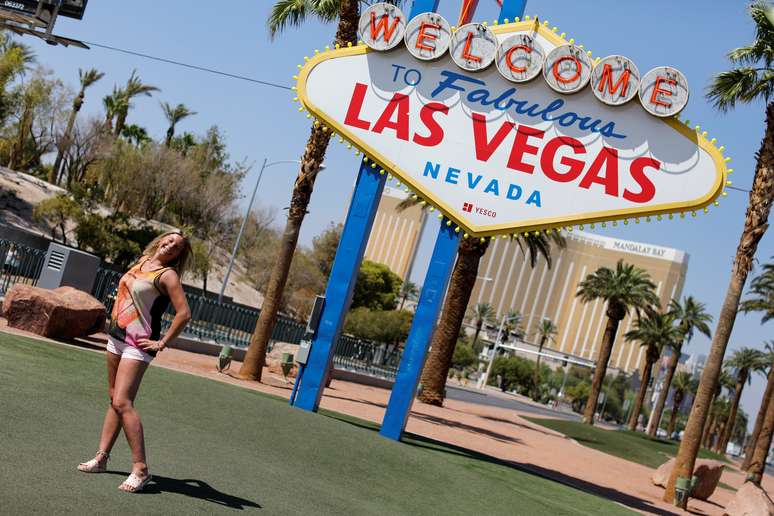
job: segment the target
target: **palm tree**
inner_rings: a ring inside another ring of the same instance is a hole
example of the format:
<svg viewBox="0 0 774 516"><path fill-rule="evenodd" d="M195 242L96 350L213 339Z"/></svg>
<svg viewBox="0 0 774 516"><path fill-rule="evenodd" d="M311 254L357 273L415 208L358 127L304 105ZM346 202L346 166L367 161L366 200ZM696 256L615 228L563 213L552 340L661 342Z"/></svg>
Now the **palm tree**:
<svg viewBox="0 0 774 516"><path fill-rule="evenodd" d="M7 86L12 83L15 78L22 76L29 70L36 59L35 55L31 48L12 39L8 32L0 33L0 124L5 122L10 110L12 103L6 92Z"/></svg>
<svg viewBox="0 0 774 516"><path fill-rule="evenodd" d="M714 411L715 403L719 400L722 393L722 389L726 387L731 391L734 387L734 381L727 371L722 370L719 377L715 392L713 394L710 411L703 430L701 442L703 447L709 449L711 448L713 432L715 427L716 419L716 412Z"/></svg>
<svg viewBox="0 0 774 516"><path fill-rule="evenodd" d="M548 341L555 341L555 337L558 331L556 324L548 318L542 320L537 329L537 335L539 338L539 346L535 369L533 398L536 399L539 395L540 371L540 361L543 348Z"/></svg>
<svg viewBox="0 0 774 516"><path fill-rule="evenodd" d="M114 87L112 93L103 98L103 106L105 109L105 128L111 131L113 130L113 121L119 112L123 111L125 108L128 109L128 101L124 90L115 86Z"/></svg>
<svg viewBox="0 0 774 516"><path fill-rule="evenodd" d="M16 170L24 169L30 162L30 157L26 155L28 148L27 144L29 136L32 132L36 111L36 107L51 94L51 84L41 77L37 76L22 85L18 98L20 114L19 119L17 133L13 138L14 142L11 146L11 150L7 167Z"/></svg>
<svg viewBox="0 0 774 516"><path fill-rule="evenodd" d="M596 365L590 393L584 412L583 422L590 425L594 423L594 414L619 324L633 308L638 314L642 310L658 309L659 301L655 293L655 286L645 270L619 260L614 270L607 267L601 267L587 277L580 283L576 296L586 303L599 299L605 300L607 304L607 321Z"/></svg>
<svg viewBox="0 0 774 516"><path fill-rule="evenodd" d="M129 109L132 107L131 101L138 96L151 96L154 91L161 91L157 87L144 84L134 69L125 86L122 90L124 99L120 99L118 110L116 112L116 124L113 132L117 136L121 134L127 118Z"/></svg>
<svg viewBox="0 0 774 516"><path fill-rule="evenodd" d="M695 380L690 373L684 371L676 374L673 379L672 385L674 389L673 394L673 404L667 430L667 435L669 439L674 432L678 414L679 414L681 405L686 396L694 392L699 383Z"/></svg>
<svg viewBox="0 0 774 516"><path fill-rule="evenodd" d="M419 291L416 284L408 280L405 280L401 287L399 295L401 298L401 302L399 308L402 311L405 303L408 298L415 298L419 293Z"/></svg>
<svg viewBox="0 0 774 516"><path fill-rule="evenodd" d="M105 74L93 68L89 69L85 71L79 68L79 81L81 86L78 95L73 99L72 108L65 130L59 142L57 155L55 161L48 178L50 183L58 184L61 165L66 148L70 145L71 136L77 115L83 105L86 89L101 79Z"/></svg>
<svg viewBox="0 0 774 516"><path fill-rule="evenodd" d="M524 332L522 327L523 315L518 311L512 309L508 311L505 322L503 327L504 333L502 337L503 341L508 340L512 336L519 338L524 338Z"/></svg>
<svg viewBox="0 0 774 516"><path fill-rule="evenodd" d="M635 431L650 380L653 366L658 359L665 347L669 346L680 337L678 329L673 325L674 319L670 313L650 312L643 317L638 317L635 322L635 328L623 335L627 341L639 341L640 345L645 347L645 363L643 368L639 391L627 423L629 430Z"/></svg>
<svg viewBox="0 0 774 516"><path fill-rule="evenodd" d="M151 141L146 129L142 127L135 124L129 124L124 126L122 130L122 136L137 146L140 146L145 143Z"/></svg>
<svg viewBox="0 0 774 516"><path fill-rule="evenodd" d="M765 414L761 423L758 435L751 439L752 443L754 439L753 449L746 451L745 464L748 474L747 479L760 486L766 462L770 449L774 432L774 405L771 401L772 370L774 370L774 364L772 364L772 354L770 350L768 355L769 363L769 372L767 386L761 406L761 409ZM767 403L767 395L770 397Z"/></svg>
<svg viewBox="0 0 774 516"><path fill-rule="evenodd" d="M728 398L724 397L717 397L714 401L711 410L713 422L706 445L707 449L717 449L726 425L728 424L731 404ZM731 388L733 391L733 380L732 382Z"/></svg>
<svg viewBox="0 0 774 516"><path fill-rule="evenodd" d="M756 28L755 40L750 45L730 51L729 58L737 67L714 76L708 95L718 109L725 112L733 108L738 102L747 104L760 100L766 101L766 130L760 148L756 155L756 168L743 229L732 268L729 284L716 328L710 351L701 379L693 406L664 495L664 501L673 502L674 488L677 477L691 478L707 414L737 313L743 288L752 265L758 245L768 226L768 219L774 197L774 102L770 102L774 87L774 24L771 20L771 8L767 2L759 0L750 7L750 13Z"/></svg>
<svg viewBox="0 0 774 516"><path fill-rule="evenodd" d="M740 311L745 313L754 312L762 312L761 325L774 318L774 263L768 263L763 266L763 272L752 280L748 293L751 297L741 302L740 307Z"/></svg>
<svg viewBox="0 0 774 516"><path fill-rule="evenodd" d="M463 238L459 246L457 260L453 269L441 316L431 342L431 347L421 377L422 391L418 398L422 402L439 406L443 404L446 381L458 335L478 272L479 263L489 244L490 239ZM545 258L549 266L551 265L551 243L561 248L565 247L565 240L559 233L550 232L548 237L546 233L532 233L515 237L523 253L529 257L530 265L534 268L540 254Z"/></svg>
<svg viewBox="0 0 774 516"><path fill-rule="evenodd" d="M670 303L669 311L676 321L681 334L679 338L675 340L671 346L671 353L667 367L664 383L654 408L654 414L647 433L651 436L655 436L658 429L674 375L678 365L683 346L687 346L697 330L708 337L712 337L709 325L712 321L712 316L707 313L705 305L697 301L691 296L686 296L682 304L673 299Z"/></svg>
<svg viewBox="0 0 774 516"><path fill-rule="evenodd" d="M761 437L761 431L766 413L769 405L774 394L774 341L765 344L766 354L766 359L768 363L767 382L756 419L753 431L748 441L744 454L745 456L741 467L744 471L749 468L753 453L758 439L760 438L767 439L771 439L771 436L765 437Z"/></svg>
<svg viewBox="0 0 774 516"><path fill-rule="evenodd" d="M273 265L260 314L247 352L239 374L240 378L260 381L267 348L275 323L301 228L313 190L315 181L326 152L331 135L322 124L313 125L301 162L301 167L295 182L285 228L280 243L278 256ZM267 25L272 38L289 26L298 27L311 16L325 22L339 21L334 43L343 46L356 43L359 18L359 2L355 0L277 0L273 6Z"/></svg>
<svg viewBox="0 0 774 516"><path fill-rule="evenodd" d="M472 348L477 353L481 351L477 347L478 338L483 326L489 322L495 314L493 307L488 303L478 303L474 308L472 313L475 329L474 338L472 342Z"/></svg>
<svg viewBox="0 0 774 516"><path fill-rule="evenodd" d="M166 148L170 146L175 133L175 126L183 119L196 114L196 112L190 110L183 104L179 104L174 107L166 102L162 102L161 105L169 125L166 133L165 144Z"/></svg>
<svg viewBox="0 0 774 516"><path fill-rule="evenodd" d="M749 348L741 348L734 353L730 359L726 361L726 367L735 370L735 375L736 383L729 417L723 433L716 449L719 453L725 453L726 448L732 434L739 404L744 386L751 381L751 373L763 369L766 364L766 356L760 350Z"/></svg>

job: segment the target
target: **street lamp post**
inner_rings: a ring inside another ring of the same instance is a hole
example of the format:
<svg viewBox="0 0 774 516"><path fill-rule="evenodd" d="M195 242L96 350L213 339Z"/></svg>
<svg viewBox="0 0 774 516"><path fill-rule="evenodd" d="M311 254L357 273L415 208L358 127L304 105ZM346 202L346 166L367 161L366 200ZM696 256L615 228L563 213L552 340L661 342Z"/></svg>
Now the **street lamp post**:
<svg viewBox="0 0 774 516"><path fill-rule="evenodd" d="M246 225L264 170L269 167L280 164L286 164L291 163L300 164L301 162L297 160L282 160L270 163L266 163L268 161L265 157L256 182L237 237L233 249L225 276L222 283L218 298L218 303L222 302L223 296L230 276L232 271L238 249L242 239ZM325 168L321 165L320 169Z"/></svg>
<svg viewBox="0 0 774 516"><path fill-rule="evenodd" d="M484 375L479 379L477 387L481 389L485 388L486 383L491 372L493 362L496 356L497 350L501 343L502 333L506 322L512 320L521 318L521 315L517 316L511 317L503 317L500 325L498 331L491 356L488 363L487 369Z"/></svg>

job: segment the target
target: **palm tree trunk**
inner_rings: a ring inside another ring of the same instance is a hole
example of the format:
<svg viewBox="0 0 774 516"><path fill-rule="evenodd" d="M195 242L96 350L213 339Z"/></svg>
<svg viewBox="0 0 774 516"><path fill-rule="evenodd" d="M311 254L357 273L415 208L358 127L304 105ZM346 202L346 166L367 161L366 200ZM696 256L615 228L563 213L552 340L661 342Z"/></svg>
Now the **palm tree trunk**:
<svg viewBox="0 0 774 516"><path fill-rule="evenodd" d="M58 152L53 166L49 174L49 183L58 184L60 176L60 170L65 150L70 144L70 140L75 121L85 93L83 87L73 103L73 107L71 111L65 131L58 146ZM80 98L80 104L78 101Z"/></svg>
<svg viewBox="0 0 774 516"><path fill-rule="evenodd" d="M679 351L673 350L669 360L662 390L659 394L656 404L654 408L654 412L651 424L648 428L648 435L654 437L658 429L673 378L678 364L679 356Z"/></svg>
<svg viewBox="0 0 774 516"><path fill-rule="evenodd" d="M13 149L11 153L11 158L8 167L14 170L16 170L21 167L24 149L24 142L25 142L28 130L28 125L31 125L31 107L25 106L22 116L20 120L18 135Z"/></svg>
<svg viewBox="0 0 774 516"><path fill-rule="evenodd" d="M674 431L677 419L682 401L682 396L679 396L676 394L673 399L673 403L672 410L669 421L667 431L667 439L670 439Z"/></svg>
<svg viewBox="0 0 774 516"><path fill-rule="evenodd" d="M718 393L716 392L711 399L709 404L710 408L707 419L706 419L700 443L702 447L709 449L709 441L711 434L712 428L714 424L715 416L711 412L711 408L715 400Z"/></svg>
<svg viewBox="0 0 774 516"><path fill-rule="evenodd" d="M539 348L537 357L536 362L535 372L534 376L533 397L536 401L539 395L540 369L540 363L542 350L544 346L546 338L542 337L539 344Z"/></svg>
<svg viewBox="0 0 774 516"><path fill-rule="evenodd" d="M748 474L747 479L760 486L766 463L766 459L769 453L772 441L772 436L774 433L774 403L768 403L760 431L753 450L751 459L747 470Z"/></svg>
<svg viewBox="0 0 774 516"><path fill-rule="evenodd" d="M668 502L673 502L675 482L678 476L688 478L692 476L696 458L700 445L700 437L716 391L716 385L721 370L726 347L734 324L743 287L748 273L736 266L727 290L726 296L721 310L709 355L704 368L693 405L679 449L675 465L670 475L663 499Z"/></svg>
<svg viewBox="0 0 774 516"><path fill-rule="evenodd" d="M278 311L281 307L283 294L301 228L313 190L315 180L329 142L331 133L322 131L322 126L314 126L302 161L301 169L295 183L285 229L280 242L280 249L269 279L263 305L242 366L239 373L240 378L260 381L265 360L266 351L275 325Z"/></svg>
<svg viewBox="0 0 774 516"><path fill-rule="evenodd" d="M478 340L482 327L483 321L478 321L480 322L477 322L473 340L471 346L474 351L476 351L477 344Z"/></svg>
<svg viewBox="0 0 774 516"><path fill-rule="evenodd" d="M299 232L304 219L314 186L315 180L325 156L331 135L331 131L323 131L323 124L312 127L301 163L301 168L295 182L285 229L280 244L280 252L274 264L268 283L263 305L242 366L239 373L241 378L260 381L265 360L266 351L274 328L298 239ZM343 46L357 41L357 25L359 17L359 4L357 0L342 0L338 28L336 38L336 43Z"/></svg>
<svg viewBox="0 0 774 516"><path fill-rule="evenodd" d="M744 227L736 254L729 285L713 339L709 356L703 372L697 394L677 456L675 465L670 475L664 497L665 501L672 502L674 497L674 487L677 476L691 478L700 443L699 441L720 371L727 344L737 315L742 290L750 270L760 240L768 228L768 218L774 196L774 103L768 103L766 111L766 130L757 157L755 177L750 194Z"/></svg>
<svg viewBox="0 0 774 516"><path fill-rule="evenodd" d="M759 410L752 433L745 449L745 457L741 466L741 470L747 470L750 466L756 443L760 435L767 410L774 391L774 366L771 366L767 378L767 384L764 392Z"/></svg>
<svg viewBox="0 0 774 516"><path fill-rule="evenodd" d="M418 399L422 402L438 406L443 406L446 381L457 340L476 278L480 261L488 245L488 240L482 243L475 238L462 239L459 247L457 260L453 270L445 300L442 315L433 336L430 350L421 377L422 390Z"/></svg>
<svg viewBox="0 0 774 516"><path fill-rule="evenodd" d="M720 443L722 439L722 436L725 431L726 426L728 422L728 418L727 417L716 422L716 427L712 437L713 445L712 449L717 453L720 453Z"/></svg>
<svg viewBox="0 0 774 516"><path fill-rule="evenodd" d="M725 454L728 443L729 442L736 424L736 418L741 396L744 386L744 382L746 382L746 373L739 378L736 386L735 393L725 430L720 439L719 452Z"/></svg>
<svg viewBox="0 0 774 516"><path fill-rule="evenodd" d="M123 129L125 125L128 114L128 108L127 110L123 110L118 113L116 118L116 122L114 130L114 134L116 137L120 136Z"/></svg>
<svg viewBox="0 0 774 516"><path fill-rule="evenodd" d="M594 416L599 396L606 373L606 371L620 321L623 317L619 319L610 316L611 308L609 308L606 326L598 358L589 396L584 411L583 422L590 425L594 425Z"/></svg>
<svg viewBox="0 0 774 516"><path fill-rule="evenodd" d="M172 140L174 136L175 127L173 123L168 129L166 133L165 144L166 147L169 148L171 144Z"/></svg>
<svg viewBox="0 0 774 516"><path fill-rule="evenodd" d="M709 448L709 441L711 434L712 427L714 424L714 415L707 418L704 429L702 433L701 442L701 446L705 448Z"/></svg>
<svg viewBox="0 0 774 516"><path fill-rule="evenodd" d="M641 383L640 388L627 424L630 431L636 431L637 427L637 423L647 391L648 386L652 372L652 368L653 364L646 353L646 362L642 374Z"/></svg>

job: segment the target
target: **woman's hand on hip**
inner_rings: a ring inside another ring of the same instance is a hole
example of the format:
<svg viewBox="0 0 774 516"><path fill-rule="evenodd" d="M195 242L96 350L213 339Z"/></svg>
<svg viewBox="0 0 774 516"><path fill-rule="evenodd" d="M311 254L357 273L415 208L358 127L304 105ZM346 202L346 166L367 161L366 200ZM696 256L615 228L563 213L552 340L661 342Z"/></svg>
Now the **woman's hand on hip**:
<svg viewBox="0 0 774 516"><path fill-rule="evenodd" d="M147 353L150 352L157 352L163 350L165 346L161 341L152 340L148 339L141 339L136 342L140 348Z"/></svg>

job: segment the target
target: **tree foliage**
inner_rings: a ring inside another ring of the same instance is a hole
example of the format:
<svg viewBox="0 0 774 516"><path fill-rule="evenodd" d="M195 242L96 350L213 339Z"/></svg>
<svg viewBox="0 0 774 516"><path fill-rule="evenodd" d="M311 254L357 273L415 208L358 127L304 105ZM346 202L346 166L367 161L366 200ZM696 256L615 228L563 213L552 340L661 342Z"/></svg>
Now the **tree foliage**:
<svg viewBox="0 0 774 516"><path fill-rule="evenodd" d="M336 224L331 223L321 234L314 237L312 245L312 257L323 276L328 277L331 270L334 258L336 254L343 229L343 224L340 223Z"/></svg>
<svg viewBox="0 0 774 516"><path fill-rule="evenodd" d="M374 310L393 310L397 304L397 299L402 283L402 279L385 265L367 260L364 260L361 265L353 295L351 308L365 307Z"/></svg>
<svg viewBox="0 0 774 516"><path fill-rule="evenodd" d="M358 338L388 344L402 344L407 338L413 316L410 312L403 310L370 310L365 307L359 307L349 312L344 325L344 332Z"/></svg>

